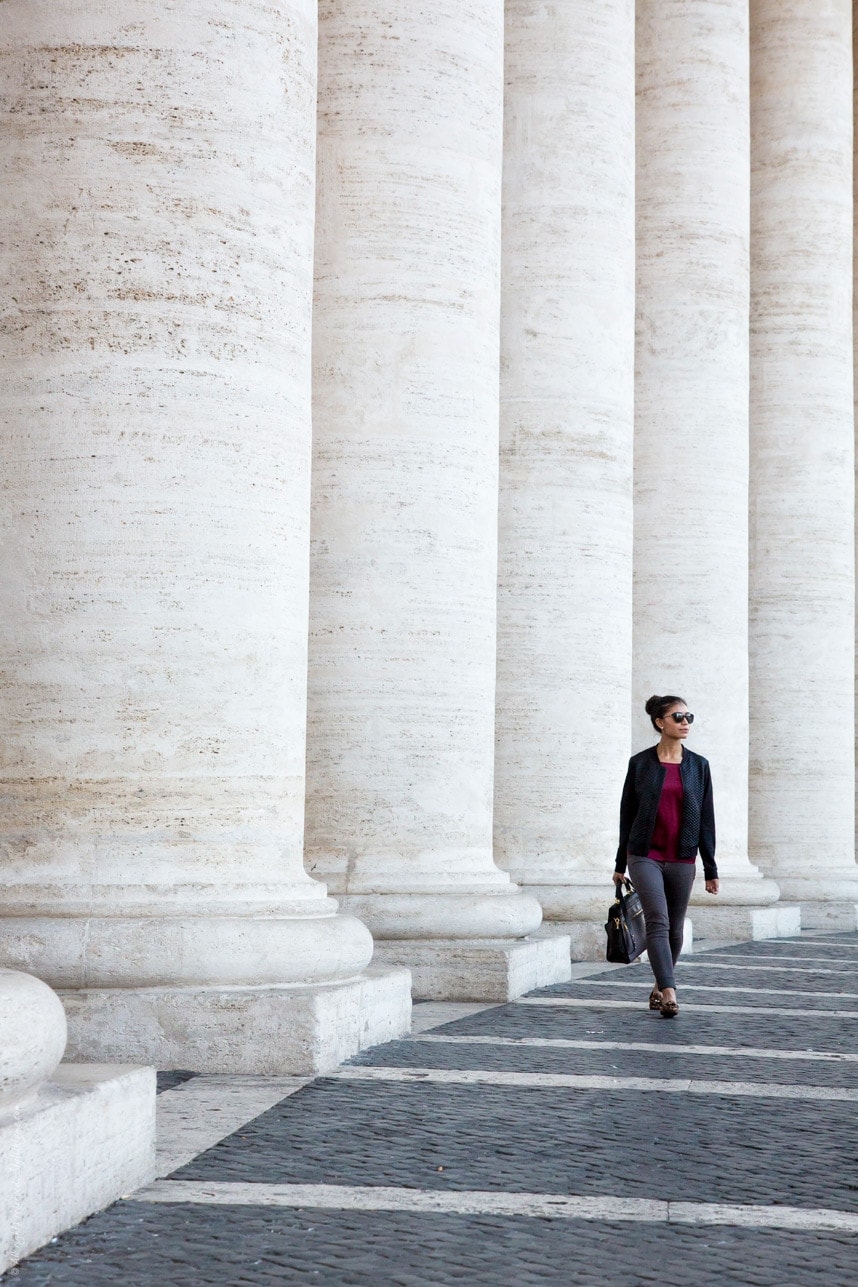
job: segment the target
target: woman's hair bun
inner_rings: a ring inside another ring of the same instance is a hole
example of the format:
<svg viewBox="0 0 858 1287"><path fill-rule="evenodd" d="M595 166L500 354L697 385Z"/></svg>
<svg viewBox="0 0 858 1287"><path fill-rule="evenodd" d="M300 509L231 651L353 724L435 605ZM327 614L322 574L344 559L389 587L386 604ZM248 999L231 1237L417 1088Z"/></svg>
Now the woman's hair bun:
<svg viewBox="0 0 858 1287"><path fill-rule="evenodd" d="M650 717L653 726L658 732L659 730L656 720L664 717L671 707L677 704L685 704L684 699L677 695L652 695L646 703L645 708L646 712Z"/></svg>

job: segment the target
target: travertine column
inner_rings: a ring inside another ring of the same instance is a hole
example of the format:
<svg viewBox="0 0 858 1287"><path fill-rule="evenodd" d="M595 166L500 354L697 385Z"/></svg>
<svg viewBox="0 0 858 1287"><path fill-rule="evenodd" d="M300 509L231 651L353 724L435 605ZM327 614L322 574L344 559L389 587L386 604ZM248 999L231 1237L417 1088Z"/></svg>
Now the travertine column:
<svg viewBox="0 0 858 1287"><path fill-rule="evenodd" d="M309 523L310 374L316 18L313 0L197 0L181 5L138 0L92 6L66 0L45 7L9 0L0 7L0 88L4 447L0 635L2 663L3 791L0 959L30 969L66 993L72 1055L156 1060L160 1066L266 1071L313 1066L356 1048L353 1031L341 1041L333 990L312 987L354 977L371 959L371 935L356 919L344 917L302 868Z"/></svg>
<svg viewBox="0 0 858 1287"><path fill-rule="evenodd" d="M503 62L503 0L446 0L431 6L402 5L398 0L323 0L320 10L319 148L314 333L314 458L308 754L307 860L383 940L484 939L526 935L540 924L539 904L518 890L492 860L492 805L496 611L499 269Z"/></svg>
<svg viewBox="0 0 858 1287"><path fill-rule="evenodd" d="M852 115L851 6L848 0L756 0L752 5L752 121L751 682L751 840L753 856L777 878L785 897L801 900L803 923L855 925L858 873L854 861L854 533L852 287Z"/></svg>
<svg viewBox="0 0 858 1287"><path fill-rule="evenodd" d="M656 740L642 706L652 693L679 693L698 717L689 745L710 759L714 779L721 888L717 904L708 896L706 917L727 905L772 903L778 888L749 863L747 848L748 774L748 619L747 596L749 213L748 31L746 0L644 0L638 4L638 113L637 117L638 315L636 382L634 640L634 750ZM707 899L699 880L694 897L699 904Z"/></svg>
<svg viewBox="0 0 858 1287"><path fill-rule="evenodd" d="M634 327L634 0L576 0L560 6L544 0L507 0L502 302L500 536L495 844L499 862L541 900L546 917L597 923L598 945L603 948L604 907L616 846L619 795L629 754L632 596L632 462Z"/></svg>

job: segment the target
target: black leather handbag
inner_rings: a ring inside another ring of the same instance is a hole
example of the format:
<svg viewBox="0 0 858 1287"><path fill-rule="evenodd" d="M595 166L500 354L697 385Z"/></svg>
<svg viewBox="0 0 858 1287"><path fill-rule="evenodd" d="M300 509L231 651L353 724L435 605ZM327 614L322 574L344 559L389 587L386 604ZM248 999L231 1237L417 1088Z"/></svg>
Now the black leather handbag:
<svg viewBox="0 0 858 1287"><path fill-rule="evenodd" d="M605 927L607 938L606 958L608 962L629 964L638 959L646 949L646 935L645 920L640 899L630 881L626 880L616 886L616 901L610 906Z"/></svg>

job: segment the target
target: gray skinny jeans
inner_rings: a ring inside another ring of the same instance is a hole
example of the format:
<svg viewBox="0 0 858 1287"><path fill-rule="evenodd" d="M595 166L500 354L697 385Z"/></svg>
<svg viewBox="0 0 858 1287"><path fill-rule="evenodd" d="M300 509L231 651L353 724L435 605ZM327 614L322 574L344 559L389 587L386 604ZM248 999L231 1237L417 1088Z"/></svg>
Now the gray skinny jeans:
<svg viewBox="0 0 858 1287"><path fill-rule="evenodd" d="M645 919L648 957L659 989L675 988L674 967L682 949L685 917L696 870L696 862L663 862L645 857L629 855L627 866L632 882L640 897Z"/></svg>

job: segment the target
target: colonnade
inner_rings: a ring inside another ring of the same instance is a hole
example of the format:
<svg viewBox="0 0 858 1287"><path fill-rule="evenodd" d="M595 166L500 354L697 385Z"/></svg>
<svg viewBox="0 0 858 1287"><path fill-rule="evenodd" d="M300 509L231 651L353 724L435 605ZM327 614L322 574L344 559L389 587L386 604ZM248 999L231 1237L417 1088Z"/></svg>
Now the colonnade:
<svg viewBox="0 0 858 1287"><path fill-rule="evenodd" d="M10 0L0 10L1 237L6 284L0 373L6 414L0 633L4 743L0 964L31 971L62 992L76 1055L157 1059L160 1065L274 1071L322 1066L407 1027L411 968L421 995L493 997L564 977L568 931L582 952L603 915L625 757L653 737L640 715L650 692L679 691L700 715L691 743L713 762L723 891L704 923L757 933L794 902L812 925L854 922L854 520L851 292L851 5L839 0L638 0L599 0L444 0L423 9L386 0L201 0L180 9L137 0L95 9L65 0L43 10Z"/></svg>

